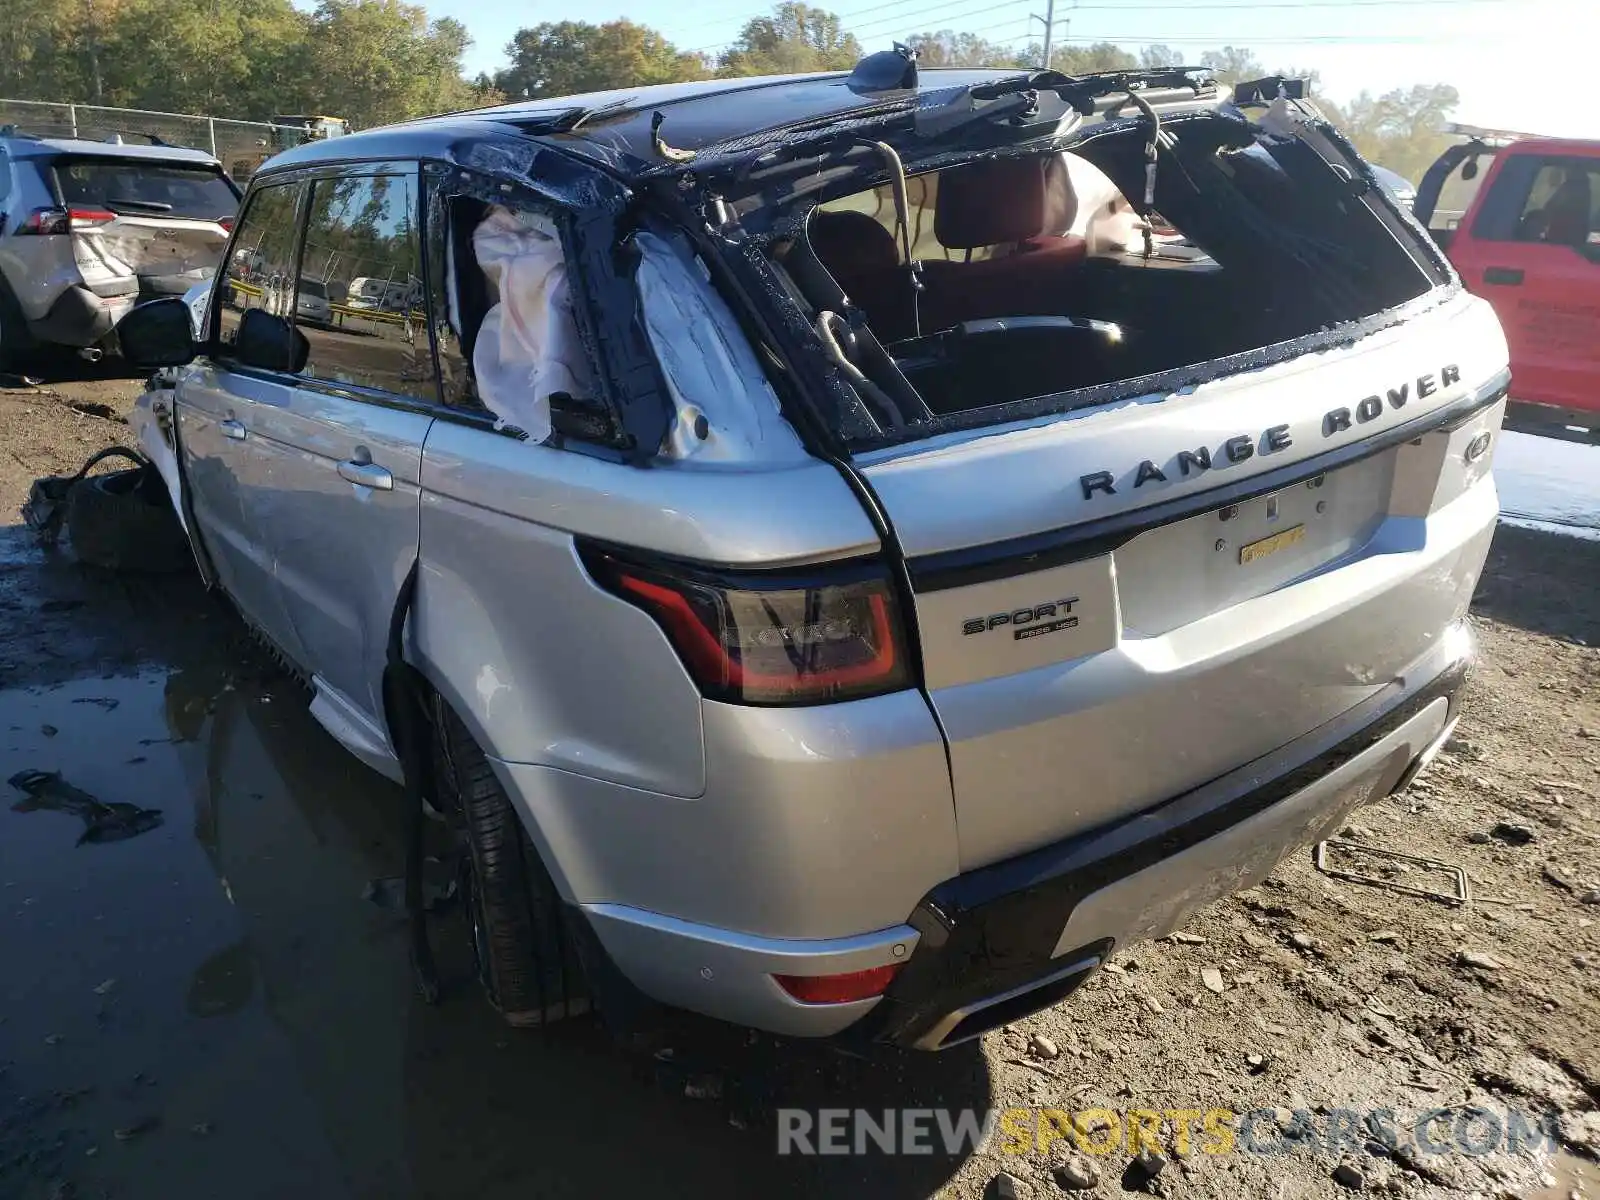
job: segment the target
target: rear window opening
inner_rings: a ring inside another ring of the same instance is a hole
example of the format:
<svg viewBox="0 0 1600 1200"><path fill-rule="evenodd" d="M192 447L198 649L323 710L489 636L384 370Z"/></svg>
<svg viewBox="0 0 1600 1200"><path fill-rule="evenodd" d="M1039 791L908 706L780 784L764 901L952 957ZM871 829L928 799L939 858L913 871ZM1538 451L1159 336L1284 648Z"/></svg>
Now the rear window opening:
<svg viewBox="0 0 1600 1200"><path fill-rule="evenodd" d="M892 183L825 201L810 212L803 237L778 242L773 253L828 353L859 395L885 439L896 440L917 425L970 426L982 410L1007 420L1019 402L1061 397L1036 409L1059 411L1108 399L1105 387L1256 351L1366 318L1420 298L1444 278L1415 235L1357 171L1333 165L1300 139L1253 138L1239 121L1188 122L1159 156L1152 205L1144 205L1147 128L1107 132L1068 152L987 158L908 178L903 229Z"/></svg>
<svg viewBox="0 0 1600 1200"><path fill-rule="evenodd" d="M120 215L182 218L215 222L235 217L239 197L220 169L199 164L191 165L127 159L101 159L69 155L55 160L54 174L63 205L107 211Z"/></svg>

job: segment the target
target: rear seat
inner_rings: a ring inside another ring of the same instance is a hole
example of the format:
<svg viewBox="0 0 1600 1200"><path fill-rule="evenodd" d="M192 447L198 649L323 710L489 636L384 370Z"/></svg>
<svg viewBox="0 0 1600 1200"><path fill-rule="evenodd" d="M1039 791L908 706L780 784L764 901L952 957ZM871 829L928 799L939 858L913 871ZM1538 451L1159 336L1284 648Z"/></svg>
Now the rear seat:
<svg viewBox="0 0 1600 1200"><path fill-rule="evenodd" d="M1086 241L1050 232L1070 227L1076 206L1060 160L1033 157L991 160L945 171L939 177L934 233L941 244L951 250L973 250L994 246L1015 246L1014 253L970 262L932 261L924 264L923 330L930 331L988 317L1067 314L1074 265L1086 259Z"/></svg>
<svg viewBox="0 0 1600 1200"><path fill-rule="evenodd" d="M914 332L911 281L901 262L894 234L876 219L862 212L817 210L812 216L806 233L812 250L850 300L864 312L879 341L888 342L910 337Z"/></svg>
<svg viewBox="0 0 1600 1200"><path fill-rule="evenodd" d="M1070 312L1073 266L1087 257L1084 239L1051 233L1071 227L1077 205L1066 172L1058 158L993 159L940 173L935 211L935 236L948 250L965 251L997 246L1014 251L999 257L966 262L933 260L923 263L924 290L920 302L921 330L929 333L967 321L999 316L1062 315ZM912 289L892 232L872 217L855 211L816 211L807 230L812 249L852 301L863 310L880 341L891 342L914 335Z"/></svg>

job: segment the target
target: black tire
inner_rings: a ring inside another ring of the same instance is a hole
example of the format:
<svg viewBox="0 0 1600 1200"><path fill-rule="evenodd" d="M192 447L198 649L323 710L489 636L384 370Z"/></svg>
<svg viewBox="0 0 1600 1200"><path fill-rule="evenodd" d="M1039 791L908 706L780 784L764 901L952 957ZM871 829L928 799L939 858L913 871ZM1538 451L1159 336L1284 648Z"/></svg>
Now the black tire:
<svg viewBox="0 0 1600 1200"><path fill-rule="evenodd" d="M478 977L490 1002L510 1025L521 1027L545 1025L590 1011L583 976L556 887L482 750L454 712L436 698L432 715L433 769L437 806L458 830L463 843L463 889Z"/></svg>
<svg viewBox="0 0 1600 1200"><path fill-rule="evenodd" d="M192 568L193 557L189 542L171 507L170 500L159 474L149 466L85 477L72 488L64 525L77 558L84 563L111 570L158 574L174 574Z"/></svg>

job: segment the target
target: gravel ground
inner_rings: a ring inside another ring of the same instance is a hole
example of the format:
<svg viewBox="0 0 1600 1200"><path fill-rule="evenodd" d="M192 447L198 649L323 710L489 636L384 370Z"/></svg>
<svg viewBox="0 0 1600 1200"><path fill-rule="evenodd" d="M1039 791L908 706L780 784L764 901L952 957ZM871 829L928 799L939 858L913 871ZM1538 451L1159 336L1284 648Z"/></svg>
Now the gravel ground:
<svg viewBox="0 0 1600 1200"><path fill-rule="evenodd" d="M783 1195L905 1197L1148 1193L1178 1197L1333 1197L1359 1190L1405 1197L1600 1197L1600 546L1502 527L1473 609L1482 654L1455 739L1416 785L1353 814L1343 839L1460 867L1475 899L1467 906L1324 876L1301 853L1260 886L1207 910L1178 936L1123 952L1066 1004L942 1056L881 1053L862 1059L685 1021L669 1058L630 1059L591 1027L524 1037L501 1028L461 977L437 1010L411 998L399 922L360 894L399 866L396 793L329 743L304 712L304 697L250 650L233 619L185 580L132 584L98 577L0 530L0 779L28 766L61 770L89 792L166 810L162 828L121 845L73 847L77 827L60 814L0 817L0 1044L0 1196L341 1196ZM93 450L122 440L137 381L104 376L0 393L0 526L39 473L69 473ZM777 1158L778 1107L1010 1109L981 1149L919 1157ZM1447 890L1452 877L1424 864L1345 859L1398 885ZM1491 1131L1512 1112L1548 1124L1554 1140L1515 1152ZM1125 1134L1134 1109L1155 1112L1163 1155L1135 1159ZM1416 1113L1441 1110L1435 1155L1411 1138ZM1204 1114L1237 1113L1230 1154ZM464 945L449 911L435 929L440 944Z"/></svg>

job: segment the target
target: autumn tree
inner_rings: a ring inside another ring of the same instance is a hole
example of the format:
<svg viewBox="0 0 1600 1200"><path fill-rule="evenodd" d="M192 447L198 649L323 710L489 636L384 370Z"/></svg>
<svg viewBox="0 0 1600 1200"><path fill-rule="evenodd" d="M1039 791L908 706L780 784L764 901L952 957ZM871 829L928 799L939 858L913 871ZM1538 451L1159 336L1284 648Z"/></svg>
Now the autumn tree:
<svg viewBox="0 0 1600 1200"><path fill-rule="evenodd" d="M1097 72L1133 69L1139 65L1137 57L1121 47L1108 41L1083 45L1057 45L1052 47L1050 67L1069 75L1078 75ZM1043 59L1042 43L1032 42L1017 56L1020 63L1032 67L1041 66Z"/></svg>
<svg viewBox="0 0 1600 1200"><path fill-rule="evenodd" d="M492 78L494 86L510 98L524 98L572 94L626 86L665 83L704 78L711 74L710 64L700 55L679 50L659 32L626 19L598 25L572 21L545 23L518 31L505 49L511 63Z"/></svg>
<svg viewBox="0 0 1600 1200"><path fill-rule="evenodd" d="M917 51L919 65L928 68L969 67L1012 67L1024 65L1017 50L1009 45L990 42L975 34L946 29L936 32L920 33L907 38L905 44Z"/></svg>
<svg viewBox="0 0 1600 1200"><path fill-rule="evenodd" d="M740 35L721 57L719 75L742 76L841 70L849 70L862 56L861 46L854 36L844 32L840 18L834 13L792 0L777 6L770 15L754 18L746 23Z"/></svg>
<svg viewBox="0 0 1600 1200"><path fill-rule="evenodd" d="M1460 97L1455 87L1440 83L1398 88L1375 97L1364 91L1344 107L1340 126L1365 158L1388 167L1416 183L1452 140L1444 130Z"/></svg>

